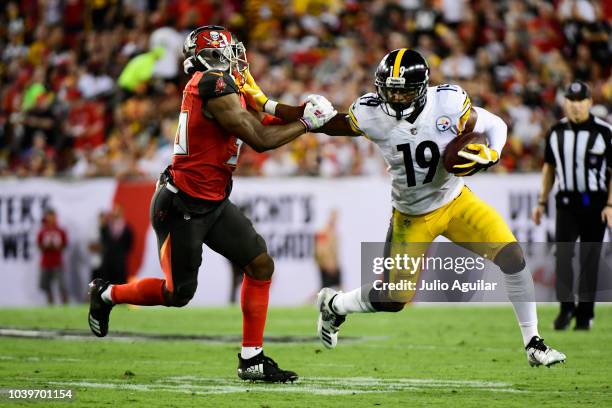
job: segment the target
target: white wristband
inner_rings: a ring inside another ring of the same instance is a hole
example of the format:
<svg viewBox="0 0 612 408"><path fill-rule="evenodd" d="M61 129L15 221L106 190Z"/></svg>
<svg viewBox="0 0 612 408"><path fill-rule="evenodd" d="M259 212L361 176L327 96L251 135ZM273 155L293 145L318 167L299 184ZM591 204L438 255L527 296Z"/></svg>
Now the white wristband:
<svg viewBox="0 0 612 408"><path fill-rule="evenodd" d="M264 105L263 109L264 111L265 112L274 116L275 114L276 108L278 104L278 102L268 99Z"/></svg>

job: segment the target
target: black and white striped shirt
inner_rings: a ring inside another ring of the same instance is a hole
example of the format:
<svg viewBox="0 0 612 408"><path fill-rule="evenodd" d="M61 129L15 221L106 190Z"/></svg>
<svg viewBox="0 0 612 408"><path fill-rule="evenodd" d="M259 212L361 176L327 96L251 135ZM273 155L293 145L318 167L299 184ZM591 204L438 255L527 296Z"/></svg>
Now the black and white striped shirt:
<svg viewBox="0 0 612 408"><path fill-rule="evenodd" d="M610 174L607 168L612 167L612 126L605 121L590 115L588 120L579 124L571 123L567 118L563 118L551 128L546 139L545 162L555 167L556 177L559 183L559 191L587 193L600 192L607 192Z"/></svg>

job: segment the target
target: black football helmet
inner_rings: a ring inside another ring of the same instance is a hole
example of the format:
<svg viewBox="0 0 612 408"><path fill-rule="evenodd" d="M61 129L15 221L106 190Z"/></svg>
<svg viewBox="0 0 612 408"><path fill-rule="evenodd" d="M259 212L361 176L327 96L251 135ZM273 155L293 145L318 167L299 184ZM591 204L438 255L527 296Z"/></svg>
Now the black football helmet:
<svg viewBox="0 0 612 408"><path fill-rule="evenodd" d="M385 102L382 106L383 110L390 116L394 116L399 120L425 105L430 72L428 64L424 57L416 51L402 48L391 51L383 58L378 66L375 76L375 84L378 95Z"/></svg>

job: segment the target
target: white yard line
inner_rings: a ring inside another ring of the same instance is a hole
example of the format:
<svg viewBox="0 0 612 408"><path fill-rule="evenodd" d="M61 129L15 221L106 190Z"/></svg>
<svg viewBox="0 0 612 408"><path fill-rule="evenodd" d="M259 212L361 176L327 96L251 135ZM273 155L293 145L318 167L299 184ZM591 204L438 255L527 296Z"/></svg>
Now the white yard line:
<svg viewBox="0 0 612 408"><path fill-rule="evenodd" d="M392 349L401 350L411 349L420 350L437 350L460 349L464 349L466 348L486 352L516 352L522 349L520 346L504 348L481 347L477 345L459 345L455 344L435 345L431 345L423 344L419 345L411 344L385 344L385 349L388 350ZM363 344L359 347L380 349L380 344Z"/></svg>
<svg viewBox="0 0 612 408"><path fill-rule="evenodd" d="M93 359L66 358L56 357L26 357L10 356L0 355L0 361L13 361L24 362L47 363L80 363L93 361ZM132 359L130 361L140 365L142 364L146 365L147 364L159 366L161 360L153 360L149 359L145 360L136 360ZM194 365L201 366L202 362L198 361L184 360L172 360L171 363L179 363L182 365ZM113 362L122 363L126 361L124 359L120 360L107 360L107 362ZM334 366L336 365L330 364L328 366Z"/></svg>
<svg viewBox="0 0 612 408"><path fill-rule="evenodd" d="M0 361L14 361L37 362L80 362L89 361L84 359L68 358L64 358L52 357L48 358L42 357L27 357L5 356L0 356Z"/></svg>
<svg viewBox="0 0 612 408"><path fill-rule="evenodd" d="M169 334L167 339L164 334L153 333L149 334L143 333L111 333L104 339L110 341L126 342L143 341L188 341L211 344L231 344L240 342L240 337L232 335L204 335L198 338L198 335L188 336L174 336ZM65 331L57 329L30 329L4 328L0 327L0 337L43 339L83 341L99 341L99 339L87 331ZM319 338L307 336L288 336L274 336L265 339L269 343L277 343L285 345L298 345L319 343ZM346 343L355 344L381 340L388 338L383 336L364 336L360 337L351 337L343 339Z"/></svg>
<svg viewBox="0 0 612 408"><path fill-rule="evenodd" d="M78 387L141 391L141 392L162 391L176 393L185 393L202 395L211 394L226 394L248 392L303 393L322 395L349 395L365 393L383 393L409 391L422 391L434 389L440 389L449 390L455 388L463 390L482 391L497 393L520 393L529 392L513 388L511 383L473 380L451 380L439 379L352 377L339 378L333 377L312 377L300 380L293 384L279 384L275 385L246 383L235 379L188 376L179 376L160 379L151 384L135 383L120 380L101 382L94 379L87 379L79 381L49 381L48 384L66 387Z"/></svg>

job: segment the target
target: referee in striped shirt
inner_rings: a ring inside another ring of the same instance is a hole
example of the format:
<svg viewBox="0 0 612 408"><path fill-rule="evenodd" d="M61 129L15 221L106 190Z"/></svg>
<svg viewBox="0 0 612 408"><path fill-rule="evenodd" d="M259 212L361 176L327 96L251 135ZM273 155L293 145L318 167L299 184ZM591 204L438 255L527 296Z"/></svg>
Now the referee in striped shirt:
<svg viewBox="0 0 612 408"><path fill-rule="evenodd" d="M556 295L560 305L560 312L553 323L556 330L565 330L571 322L572 318L576 318L575 330L589 330L594 316L594 305L597 283L599 261L606 224L612 226L612 187L610 181L610 170L612 166L612 126L589 113L592 102L589 86L579 80L568 85L565 95L564 109L566 116L551 128L546 139L545 159L541 189L537 206L533 212L533 220L538 226L547 206L548 197L556 177L558 184L558 191L556 195L556 242L561 243L572 243L557 245L556 258ZM574 301L572 259L574 255L573 243L580 238L580 269L577 306Z"/></svg>

